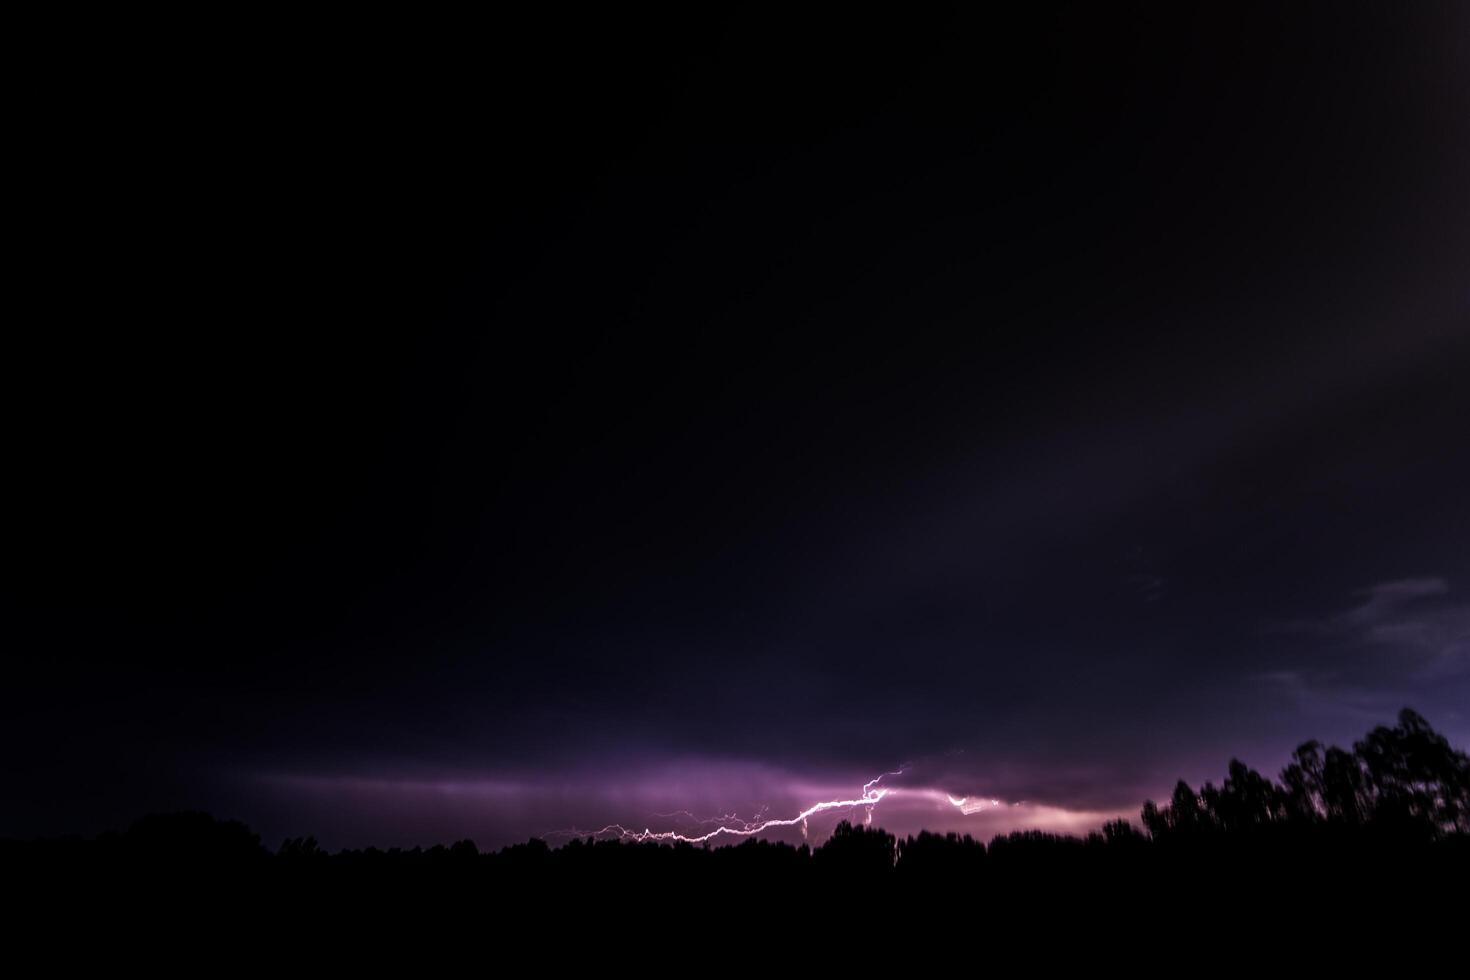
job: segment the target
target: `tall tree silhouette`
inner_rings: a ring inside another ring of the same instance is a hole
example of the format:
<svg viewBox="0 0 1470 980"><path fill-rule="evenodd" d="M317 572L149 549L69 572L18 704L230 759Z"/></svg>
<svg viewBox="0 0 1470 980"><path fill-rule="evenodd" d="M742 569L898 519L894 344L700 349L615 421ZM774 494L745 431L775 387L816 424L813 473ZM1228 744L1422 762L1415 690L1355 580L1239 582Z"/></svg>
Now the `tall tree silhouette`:
<svg viewBox="0 0 1470 980"><path fill-rule="evenodd" d="M1405 707L1393 727L1377 726L1350 751L1310 741L1298 746L1278 785L1236 760L1230 761L1228 775L1221 788L1207 782L1198 794L1180 780L1166 808L1147 801L1140 815L1145 826L1156 839L1183 839L1209 832L1240 833L1272 826L1325 824L1344 832L1368 828L1380 835L1429 839L1470 831L1470 756L1456 750L1417 713Z"/></svg>

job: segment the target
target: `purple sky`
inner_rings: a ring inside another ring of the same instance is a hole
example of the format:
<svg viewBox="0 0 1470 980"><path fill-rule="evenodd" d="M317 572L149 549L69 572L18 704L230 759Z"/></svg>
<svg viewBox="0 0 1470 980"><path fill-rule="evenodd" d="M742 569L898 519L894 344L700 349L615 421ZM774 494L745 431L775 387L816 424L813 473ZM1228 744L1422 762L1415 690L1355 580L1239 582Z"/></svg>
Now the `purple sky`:
<svg viewBox="0 0 1470 980"><path fill-rule="evenodd" d="M569 828L679 829L687 817L785 818L906 765L871 817L891 830L1087 829L1242 760L1272 776L1306 738L1346 744L1411 705L1461 748L1470 743L1470 35L1463 4L1305 6L1269 15L1067 4L1008 15L951 10L889 23L519 16L495 30L289 47L264 37L196 59L171 50L122 64L114 39L71 31L54 39L55 97L76 111L37 117L33 169L60 184L19 273L45 296L6 360L9 482L4 589L0 836L99 831L152 811L188 807L246 820L269 841L312 833L329 846L475 840L485 848ZM1001 801L967 815L946 797Z"/></svg>

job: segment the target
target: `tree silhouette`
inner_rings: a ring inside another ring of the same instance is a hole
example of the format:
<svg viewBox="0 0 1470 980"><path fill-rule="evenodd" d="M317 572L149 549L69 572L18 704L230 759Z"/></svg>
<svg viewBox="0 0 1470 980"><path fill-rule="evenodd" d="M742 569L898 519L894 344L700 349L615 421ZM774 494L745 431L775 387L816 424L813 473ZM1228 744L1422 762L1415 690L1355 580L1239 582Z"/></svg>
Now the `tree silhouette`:
<svg viewBox="0 0 1470 980"><path fill-rule="evenodd" d="M372 915L388 908L442 916L459 909L494 909L505 916L625 916L647 923L646 909L658 909L660 924L719 910L745 922L752 910L896 897L904 902L956 897L951 907L997 916L1050 908L1064 895L1095 910L1123 906L1145 910L1151 922L1200 916L1201 911L1270 908L1298 917L1309 894L1313 910L1361 916L1364 901L1450 914L1466 905L1463 882L1470 879L1470 760L1407 708L1394 726L1374 727L1351 751L1310 741L1298 746L1276 783L1233 758L1220 785L1208 782L1197 792L1181 779L1164 806L1144 802L1140 826L1114 819L1083 839L1028 830L998 837L985 844L965 835L924 833L900 839L882 829L844 821L817 847L754 838L726 847L574 839L557 849L538 839L484 853L470 839L426 848L326 851L311 837L289 838L272 854L245 825L195 812L147 816L121 834L24 842L0 840L0 874L15 894L85 894L118 905L170 902L206 908L246 902L300 918L322 913Z"/></svg>
<svg viewBox="0 0 1470 980"><path fill-rule="evenodd" d="M1277 785L1237 760L1230 761L1227 778L1219 789L1207 782L1197 796L1183 780L1177 784L1168 807L1160 808L1148 800L1141 814L1144 825L1155 838L1183 839L1209 832L1240 834L1274 826L1295 825L1298 829L1324 823L1339 831L1370 830L1380 836L1433 839L1470 831L1470 758L1456 750L1417 713L1405 707L1395 727L1377 726L1349 751L1311 741L1298 746Z"/></svg>

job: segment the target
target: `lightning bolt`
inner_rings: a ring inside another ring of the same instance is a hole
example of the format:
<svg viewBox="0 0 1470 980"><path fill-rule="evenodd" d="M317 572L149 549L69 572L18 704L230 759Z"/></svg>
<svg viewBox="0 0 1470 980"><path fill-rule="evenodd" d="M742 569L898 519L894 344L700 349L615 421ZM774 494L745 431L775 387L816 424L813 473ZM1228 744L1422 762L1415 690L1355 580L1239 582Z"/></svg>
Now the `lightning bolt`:
<svg viewBox="0 0 1470 980"><path fill-rule="evenodd" d="M956 798L946 793L946 798L949 803L957 808L965 815L969 815L984 809L986 805L986 800L971 800L967 797ZM999 801L990 799L989 804L993 806L1000 806Z"/></svg>
<svg viewBox="0 0 1470 980"><path fill-rule="evenodd" d="M652 815L665 818L685 817L701 830L712 825L713 829L695 833L687 833L676 830L655 831L649 828L638 830L616 823L589 832L572 829L552 832L549 837L607 837L627 841L701 844L723 837L750 837L774 828L799 827L803 837L807 836L807 821L816 814L836 810L865 809L864 824L871 825L873 809L888 796L943 800L968 816L989 806L1000 807L1000 801L956 797L941 790L878 786L885 778L901 776L908 767L903 766L896 770L881 774L863 784L859 795L854 798L816 802L792 817L768 818L763 816L765 808L751 821L740 820L734 813L703 819L686 810Z"/></svg>

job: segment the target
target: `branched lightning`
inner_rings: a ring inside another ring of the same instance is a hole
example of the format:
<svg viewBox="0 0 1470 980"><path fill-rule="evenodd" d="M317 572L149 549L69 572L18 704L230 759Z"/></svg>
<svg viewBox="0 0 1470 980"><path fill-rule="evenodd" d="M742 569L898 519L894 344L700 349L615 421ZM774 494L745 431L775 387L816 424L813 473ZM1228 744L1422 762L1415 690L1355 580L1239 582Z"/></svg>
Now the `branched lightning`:
<svg viewBox="0 0 1470 980"><path fill-rule="evenodd" d="M878 786L885 778L900 776L906 771L907 766L881 774L865 783L856 798L827 800L815 803L793 816L781 818L765 817L767 808L763 806L752 821L741 820L734 812L711 818L700 818L687 809L652 815L663 818L686 818L704 832L687 833L676 830L633 829L618 823L609 824L595 831L565 830L554 832L547 836L607 838L637 842L656 842L701 844L723 837L750 837L772 829L798 826L804 838L807 834L807 820L826 811L865 809L864 823L871 825L873 809L885 798L900 796L944 801L968 816L988 807L1000 807L1000 801L959 797L936 789Z"/></svg>

